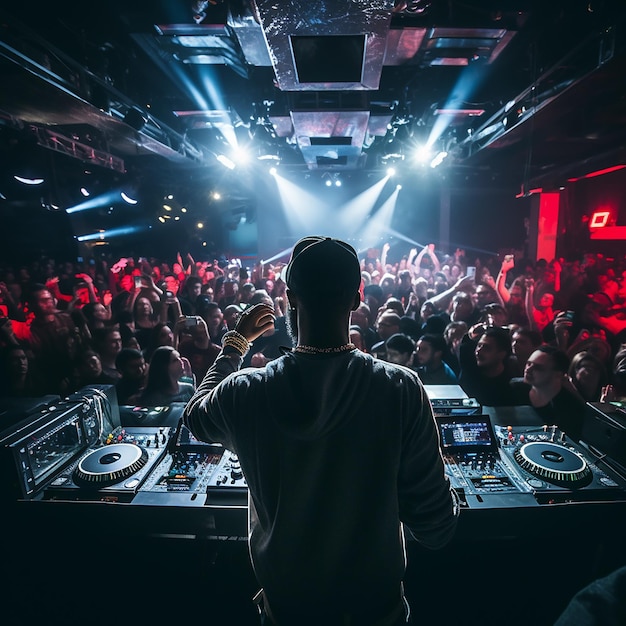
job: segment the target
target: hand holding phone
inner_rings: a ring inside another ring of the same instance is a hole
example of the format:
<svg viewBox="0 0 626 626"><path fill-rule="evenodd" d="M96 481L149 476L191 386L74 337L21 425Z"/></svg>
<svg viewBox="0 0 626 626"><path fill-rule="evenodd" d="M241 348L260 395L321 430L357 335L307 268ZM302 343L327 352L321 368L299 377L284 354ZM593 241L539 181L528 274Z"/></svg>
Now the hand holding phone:
<svg viewBox="0 0 626 626"><path fill-rule="evenodd" d="M468 266L466 272L466 276L471 278L475 278L476 272L476 267L474 266Z"/></svg>

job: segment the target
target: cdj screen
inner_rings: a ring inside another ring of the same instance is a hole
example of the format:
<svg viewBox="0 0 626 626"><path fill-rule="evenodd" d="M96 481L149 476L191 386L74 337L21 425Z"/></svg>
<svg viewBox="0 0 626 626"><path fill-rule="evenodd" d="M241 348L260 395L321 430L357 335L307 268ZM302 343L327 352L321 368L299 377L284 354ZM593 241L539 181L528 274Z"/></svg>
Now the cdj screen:
<svg viewBox="0 0 626 626"><path fill-rule="evenodd" d="M457 416L451 419L441 418L437 418L442 449L446 451L475 449L473 450L487 450L493 448L496 444L491 425L488 416L481 415L473 419L468 416Z"/></svg>

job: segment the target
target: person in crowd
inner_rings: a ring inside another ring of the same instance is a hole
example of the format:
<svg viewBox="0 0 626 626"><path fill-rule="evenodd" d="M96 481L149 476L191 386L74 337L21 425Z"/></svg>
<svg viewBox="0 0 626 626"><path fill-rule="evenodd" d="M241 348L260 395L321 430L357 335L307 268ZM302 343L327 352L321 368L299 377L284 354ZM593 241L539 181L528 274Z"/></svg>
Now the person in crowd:
<svg viewBox="0 0 626 626"><path fill-rule="evenodd" d="M240 306L235 304L231 304L226 307L223 312L224 321L228 330L232 330L235 326L237 321L243 310L242 310Z"/></svg>
<svg viewBox="0 0 626 626"><path fill-rule="evenodd" d="M132 311L134 332L140 345L144 346L148 346L150 337L154 328L159 321L158 316L154 308L155 302L146 295L138 295L134 301Z"/></svg>
<svg viewBox="0 0 626 626"><path fill-rule="evenodd" d="M224 320L223 312L216 302L210 302L202 306L199 313L206 323L209 333L212 342L217 345L221 345L222 336L228 331L228 329Z"/></svg>
<svg viewBox="0 0 626 626"><path fill-rule="evenodd" d="M525 279L521 276L516 277L512 282L509 289L506 285L508 274L514 269L515 265L514 255L508 254L503 259L500 270L496 279L496 289L501 301L504 305L507 311L510 322L525 328L529 328L530 326L526 309L525 294Z"/></svg>
<svg viewBox="0 0 626 626"><path fill-rule="evenodd" d="M555 319L556 313L553 307L554 303L554 292L546 289L543 292L535 305L535 291L534 280L529 278L525 282L526 292L526 307L532 328L541 332Z"/></svg>
<svg viewBox="0 0 626 626"><path fill-rule="evenodd" d="M425 267L432 274L440 271L441 267L440 261L435 253L435 244L431 243L423 247L421 251L417 255L412 263L409 263L409 266L414 266L414 272L419 275Z"/></svg>
<svg viewBox="0 0 626 626"><path fill-rule="evenodd" d="M388 338L395 334L401 333L401 318L395 311L389 310L381 310L378 315L375 325L376 332L378 341L373 344L370 349L370 353L374 356L387 361L386 342Z"/></svg>
<svg viewBox="0 0 626 626"><path fill-rule="evenodd" d="M97 328L103 328L111 322L111 310L100 302L87 302L80 310L85 319L91 333Z"/></svg>
<svg viewBox="0 0 626 626"><path fill-rule="evenodd" d="M470 326L477 322L480 316L480 312L475 308L474 303L470 295L474 290L474 278L470 276L463 276L456 281L453 286L441 293L431 297L426 301L430 302L437 311L446 311L451 307L450 317L451 321L464 321Z"/></svg>
<svg viewBox="0 0 626 626"><path fill-rule="evenodd" d="M446 363L451 367L457 377L459 376L461 370L460 363L460 347L468 330L467 323L458 321L460 322L450 322L445 326L443 334L445 340L448 348L445 359Z"/></svg>
<svg viewBox="0 0 626 626"><path fill-rule="evenodd" d="M192 275L185 279L181 293L178 297L180 304L182 313L185 315L193 316L197 314L196 303L198 298L202 292L202 280L197 276Z"/></svg>
<svg viewBox="0 0 626 626"><path fill-rule="evenodd" d="M547 425L556 425L572 439L578 441L581 435L585 411L585 403L567 377L570 362L566 354L554 346L542 345L530 355L525 367L524 377L522 381L516 380L509 383L513 393L512 405L531 405Z"/></svg>
<svg viewBox="0 0 626 626"><path fill-rule="evenodd" d="M484 331L480 336L477 343L470 339L461 344L461 373L459 380L461 386L468 396L476 399L481 405L490 406L511 406L513 398L509 384L511 376L507 368L508 359L511 353L511 341L508 329L497 327L491 327Z"/></svg>
<svg viewBox="0 0 626 626"><path fill-rule="evenodd" d="M415 342L408 336L400 332L389 337L385 342L385 346L386 360L391 363L404 366L413 369L413 359L415 351Z"/></svg>
<svg viewBox="0 0 626 626"><path fill-rule="evenodd" d="M491 304L500 305L500 299L495 289L488 284L482 283L477 283L474 294L475 296L475 307L482 313L484 313L486 307Z"/></svg>
<svg viewBox="0 0 626 626"><path fill-rule="evenodd" d="M384 301L383 293L382 290L378 284L371 284L363 288L363 301L369 308L372 315L375 315Z"/></svg>
<svg viewBox="0 0 626 626"><path fill-rule="evenodd" d="M447 346L443 335L429 334L425 334L417 341L415 355L415 359L418 365L417 372L423 384L430 385L445 385L458 384L458 379L456 375L449 365L444 361L444 357L447 351Z"/></svg>
<svg viewBox="0 0 626 626"><path fill-rule="evenodd" d="M375 330L372 327L370 320L371 312L369 306L362 301L357 308L351 312L350 320L352 325L357 325L360 329L364 339L365 351L369 351L371 348L378 340Z"/></svg>
<svg viewBox="0 0 626 626"><path fill-rule="evenodd" d="M242 309L247 307L256 290L255 285L251 282L247 282L242 285L237 294L237 303Z"/></svg>
<svg viewBox="0 0 626 626"><path fill-rule="evenodd" d="M350 342L354 344L356 348L364 352L367 352L364 335L362 329L357 325L351 324L349 328L349 334Z"/></svg>
<svg viewBox="0 0 626 626"><path fill-rule="evenodd" d="M309 237L296 243L286 273L289 324L296 342L294 349L259 369L240 369L248 345L274 326L274 308L263 303L246 310L233 330L224 337L223 350L186 408L183 420L199 440L220 442L238 455L250 489L250 554L262 591L259 595L266 624L386 624L393 626L406 623L408 617L402 589L405 560L402 524L423 545L438 549L452 538L458 514L458 498L446 480L432 409L415 372L373 359L348 342L349 313L359 305L360 265L356 252L348 244L328 238ZM385 449L383 466L371 463L372 454L378 455ZM328 488L330 466L319 461L331 457L333 489ZM371 515L371 493L377 493L377 514ZM321 274L319 267L330 265L333 271Z"/></svg>
<svg viewBox="0 0 626 626"><path fill-rule="evenodd" d="M506 327L509 323L509 319L508 314L504 306L498 303L488 303L481 309L482 313L480 321L486 324L487 327L497 326L498 327Z"/></svg>
<svg viewBox="0 0 626 626"><path fill-rule="evenodd" d="M115 383L118 401L118 405L139 405L142 393L145 389L147 378L147 366L144 356L140 350L129 348L123 348L116 357L116 367L121 375L120 379Z"/></svg>
<svg viewBox="0 0 626 626"><path fill-rule="evenodd" d="M160 346L154 352L150 360L146 386L140 397L140 404L144 406L165 406L175 402L187 402L192 396L194 392L194 385L188 382L182 382L181 379L184 375L190 377L192 373L189 362L182 359L178 351L170 346Z"/></svg>
<svg viewBox="0 0 626 626"><path fill-rule="evenodd" d="M175 336L173 331L169 324L158 322L152 330L150 338L146 346L141 345L146 361L150 362L153 353L158 347L165 346L174 347L175 341Z"/></svg>
<svg viewBox="0 0 626 626"><path fill-rule="evenodd" d="M95 384L115 384L119 378L110 376L104 371L100 355L94 350L88 349L80 352L77 357L76 362L76 374L72 385L73 389L79 389L85 386Z"/></svg>
<svg viewBox="0 0 626 626"><path fill-rule="evenodd" d="M120 311L129 308L128 305L132 297L135 286L133 275L122 268L116 270L115 266L110 269L114 277L113 284L115 285L116 293L111 302L112 317L115 318Z"/></svg>
<svg viewBox="0 0 626 626"><path fill-rule="evenodd" d="M524 374L525 364L530 356L542 343L542 339L541 334L537 331L531 330L527 328L518 328L512 332L512 355L510 359L511 370L514 377L522 377Z"/></svg>
<svg viewBox="0 0 626 626"><path fill-rule="evenodd" d="M17 343L12 343L1 349L0 370L0 398L5 397L36 397L40 395L36 384L29 370L29 361L26 352L21 344Z"/></svg>
<svg viewBox="0 0 626 626"><path fill-rule="evenodd" d="M606 402L626 402L626 343L623 343L613 359L612 371L610 375L610 384L606 385L602 390L601 401Z"/></svg>
<svg viewBox="0 0 626 626"><path fill-rule="evenodd" d="M574 386L585 402L596 402L600 400L603 388L608 384L609 380L605 365L593 353L584 351L575 354L572 359L569 367L568 374Z"/></svg>
<svg viewBox="0 0 626 626"><path fill-rule="evenodd" d="M385 341L392 335L400 332L401 319L397 312L390 310L382 310L378 316L375 326L376 326L376 330L379 340Z"/></svg>
<svg viewBox="0 0 626 626"><path fill-rule="evenodd" d="M115 365L115 360L122 347L121 333L116 326L109 326L102 329L95 329L93 336L93 346L100 358L103 373L116 382L120 378L120 374Z"/></svg>
<svg viewBox="0 0 626 626"><path fill-rule="evenodd" d="M32 289L29 306L35 315L28 329L27 338L33 351L37 380L40 380L46 393L60 393L66 389L66 381L72 378L73 372L74 358L81 346L81 338L71 317L68 313L59 311L52 295L43 285L37 285Z"/></svg>
<svg viewBox="0 0 626 626"><path fill-rule="evenodd" d="M211 340L206 322L201 316L183 316L177 322L174 329L175 340L174 344L181 356L189 361L192 372L196 380L202 380L208 369L212 365L220 351L220 346L215 344Z"/></svg>

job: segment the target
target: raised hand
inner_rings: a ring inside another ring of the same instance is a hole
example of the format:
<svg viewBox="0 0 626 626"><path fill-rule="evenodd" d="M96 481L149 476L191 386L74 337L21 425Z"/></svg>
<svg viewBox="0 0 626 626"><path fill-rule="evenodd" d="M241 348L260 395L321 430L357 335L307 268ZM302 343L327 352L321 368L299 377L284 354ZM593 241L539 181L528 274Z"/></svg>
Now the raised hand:
<svg viewBox="0 0 626 626"><path fill-rule="evenodd" d="M235 330L245 337L250 343L259 337L265 332L274 328L275 314L272 306L265 304L259 303L245 310L238 319Z"/></svg>

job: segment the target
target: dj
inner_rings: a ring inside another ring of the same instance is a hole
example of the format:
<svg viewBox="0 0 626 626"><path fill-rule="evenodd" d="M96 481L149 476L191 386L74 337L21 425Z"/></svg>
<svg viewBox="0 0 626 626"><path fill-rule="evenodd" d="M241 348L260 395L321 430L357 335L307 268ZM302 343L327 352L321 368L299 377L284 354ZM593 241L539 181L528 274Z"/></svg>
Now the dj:
<svg viewBox="0 0 626 626"><path fill-rule="evenodd" d="M408 608L403 597L402 580L406 564L402 523L426 548L440 548L453 537L458 513L458 501L445 476L438 437L430 405L416 373L402 367L374 359L349 343L349 314L359 306L360 266L355 250L346 243L331 238L307 237L296 243L285 274L291 331L296 342L296 348L259 369L238 369L249 344L273 326L273 308L261 303L243 313L234 330L224 336L222 351L185 410L185 422L198 439L220 442L238 455L249 487L250 552L257 579L263 588L261 616L264 624L308 626L321 625L394 626L408 622Z"/></svg>

